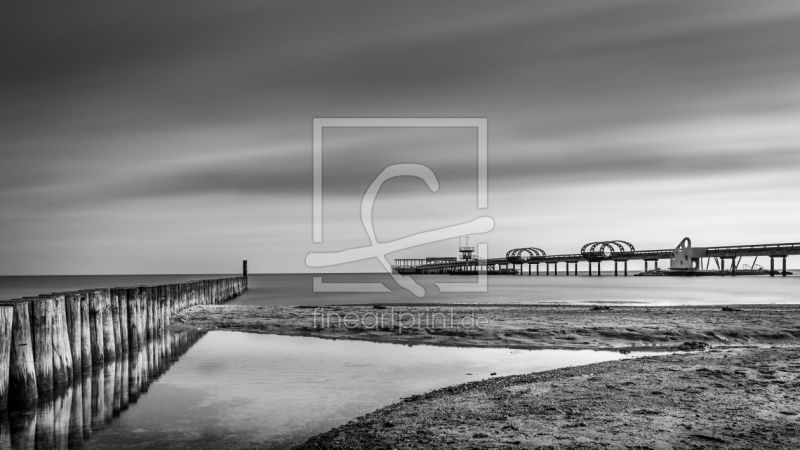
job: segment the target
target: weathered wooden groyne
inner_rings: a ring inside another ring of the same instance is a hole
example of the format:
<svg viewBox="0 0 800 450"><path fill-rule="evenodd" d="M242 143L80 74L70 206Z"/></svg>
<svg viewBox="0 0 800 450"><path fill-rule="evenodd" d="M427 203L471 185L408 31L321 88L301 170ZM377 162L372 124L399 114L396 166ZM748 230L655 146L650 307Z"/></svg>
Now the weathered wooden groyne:
<svg viewBox="0 0 800 450"><path fill-rule="evenodd" d="M200 280L165 285L93 289L58 293L0 301L0 410L29 408L42 394L51 392L57 387L71 383L86 368L98 366L145 347L151 342L166 334L173 314L191 306L219 304L239 295L247 289L249 280L246 276Z"/></svg>
<svg viewBox="0 0 800 450"><path fill-rule="evenodd" d="M71 382L55 385L52 391L40 392L38 400L31 407L24 410L0 411L0 449L54 449L83 448L85 443L96 433L105 428L146 395L153 382L157 380L195 344L205 335L205 331L189 330L167 331L141 346L119 354L112 360L104 360L103 365L96 365L75 373Z"/></svg>

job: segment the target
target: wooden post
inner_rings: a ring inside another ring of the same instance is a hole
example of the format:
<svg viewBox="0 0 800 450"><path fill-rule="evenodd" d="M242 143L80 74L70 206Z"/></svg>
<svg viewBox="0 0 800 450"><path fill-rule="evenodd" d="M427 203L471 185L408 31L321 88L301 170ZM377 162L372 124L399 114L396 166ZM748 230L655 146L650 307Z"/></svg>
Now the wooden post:
<svg viewBox="0 0 800 450"><path fill-rule="evenodd" d="M109 291L111 306L111 314L113 331L114 341L114 348L116 356L122 354L122 344L120 320L120 313L118 289L112 289Z"/></svg>
<svg viewBox="0 0 800 450"><path fill-rule="evenodd" d="M113 313L111 305L110 289L102 289L103 322L102 323L103 328L104 356L104 361L108 362L116 358L116 347L113 320Z"/></svg>
<svg viewBox="0 0 800 450"><path fill-rule="evenodd" d="M129 347L133 353L133 349L138 349L140 345L140 336L137 318L139 313L138 310L139 292L137 288L127 288L127 305L128 309L127 316L127 323Z"/></svg>
<svg viewBox="0 0 800 450"><path fill-rule="evenodd" d="M0 304L0 411L5 410L8 404L10 374L9 374L11 359L11 347L13 324L14 309L13 305L7 304Z"/></svg>
<svg viewBox="0 0 800 450"><path fill-rule="evenodd" d="M159 334L163 334L166 324L166 317L167 313L166 309L167 297L167 285L160 285L158 288L158 314Z"/></svg>
<svg viewBox="0 0 800 450"><path fill-rule="evenodd" d="M82 328L81 301L81 293L75 292L65 293L65 308L67 323L67 328L73 367L73 372L80 372L82 366L82 336L81 332Z"/></svg>
<svg viewBox="0 0 800 450"><path fill-rule="evenodd" d="M73 370L72 352L70 347L64 295L58 295L52 299L55 307L53 323L53 380L54 384L58 384L67 383L71 381Z"/></svg>
<svg viewBox="0 0 800 450"><path fill-rule="evenodd" d="M189 305L189 293L188 284L186 283L181 283L181 310L186 309Z"/></svg>
<svg viewBox="0 0 800 450"><path fill-rule="evenodd" d="M171 316L173 313L172 306L173 308L174 289L174 285L172 284L166 286L165 311L166 311L165 318L165 326L168 330L171 322Z"/></svg>
<svg viewBox="0 0 800 450"><path fill-rule="evenodd" d="M103 331L104 319L103 317L104 307L102 291L96 290L90 292L89 307L90 337L91 347L91 358L93 365L102 365L104 361L104 335Z"/></svg>
<svg viewBox="0 0 800 450"><path fill-rule="evenodd" d="M148 295L147 315L148 321L147 319L148 340L154 339L156 335L156 327L155 306L157 302L157 289L153 286L147 287Z"/></svg>
<svg viewBox="0 0 800 450"><path fill-rule="evenodd" d="M118 303L120 336L120 346L123 353L127 353L130 347L129 340L128 304L128 288L116 288L116 294Z"/></svg>
<svg viewBox="0 0 800 450"><path fill-rule="evenodd" d="M140 291L141 295L141 321L143 328L142 332L143 336L140 345L145 347L147 342L151 337L150 322L151 318L149 313L151 304L151 292L148 286L142 286Z"/></svg>
<svg viewBox="0 0 800 450"><path fill-rule="evenodd" d="M136 319L140 335L139 338L139 344L140 348L146 347L147 337L147 301L149 297L148 292L146 287L140 287L137 291L139 298Z"/></svg>
<svg viewBox="0 0 800 450"><path fill-rule="evenodd" d="M30 313L30 301L18 300L12 300L3 304L13 306L12 330L9 360L9 377L8 404L23 408L38 398L38 392L32 339Z"/></svg>
<svg viewBox="0 0 800 450"><path fill-rule="evenodd" d="M30 315L34 362L36 373L37 387L40 392L53 390L53 322L55 314L55 305L52 298L34 298L29 304L31 309Z"/></svg>
<svg viewBox="0 0 800 450"><path fill-rule="evenodd" d="M92 348L91 331L92 323L90 317L90 294L84 291L80 293L81 334L81 363L82 367L92 367Z"/></svg>

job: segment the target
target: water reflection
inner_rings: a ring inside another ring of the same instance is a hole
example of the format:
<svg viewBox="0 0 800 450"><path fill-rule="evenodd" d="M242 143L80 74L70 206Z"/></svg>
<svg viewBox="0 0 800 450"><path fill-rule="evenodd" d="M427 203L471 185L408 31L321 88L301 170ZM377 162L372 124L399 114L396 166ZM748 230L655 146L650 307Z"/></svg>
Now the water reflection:
<svg viewBox="0 0 800 450"><path fill-rule="evenodd" d="M54 449L81 448L93 434L103 429L147 392L149 386L171 367L176 360L204 336L205 332L197 331L175 333L168 332L148 342L143 348L123 354L101 366L87 367L73 377L73 382L60 385L52 391L41 393L34 406L24 410L12 411L0 411L0 450L13 449Z"/></svg>

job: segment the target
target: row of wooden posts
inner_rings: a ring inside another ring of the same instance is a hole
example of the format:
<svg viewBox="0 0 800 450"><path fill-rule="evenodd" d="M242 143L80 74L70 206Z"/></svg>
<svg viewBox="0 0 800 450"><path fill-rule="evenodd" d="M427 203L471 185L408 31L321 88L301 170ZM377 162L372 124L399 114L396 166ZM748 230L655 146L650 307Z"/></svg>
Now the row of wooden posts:
<svg viewBox="0 0 800 450"><path fill-rule="evenodd" d="M38 398L38 393L52 390L54 386L71 381L75 373L80 373L84 367L103 364L132 349L138 349L154 338L162 335L170 324L171 315L191 306L219 304L240 294L247 289L247 277L243 276L163 285L105 289L93 289L44 295L0 302L0 410L10 406L23 408Z"/></svg>
<svg viewBox="0 0 800 450"><path fill-rule="evenodd" d="M147 393L152 383L169 370L174 363L205 335L205 331L190 330L168 331L137 349L131 348L128 354L117 355L115 360L106 360L102 366L97 365L75 374L73 382L55 386L52 393L42 392L34 408L22 412L16 411L10 414L0 410L0 449L55 449L82 448L85 442L95 433L104 428Z"/></svg>

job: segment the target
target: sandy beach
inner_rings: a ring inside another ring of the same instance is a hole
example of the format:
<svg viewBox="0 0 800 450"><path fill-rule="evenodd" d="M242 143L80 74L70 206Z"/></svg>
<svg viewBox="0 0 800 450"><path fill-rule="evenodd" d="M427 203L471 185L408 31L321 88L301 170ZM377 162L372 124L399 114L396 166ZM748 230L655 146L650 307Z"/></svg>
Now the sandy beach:
<svg viewBox="0 0 800 450"><path fill-rule="evenodd" d="M799 305L698 306L641 307L637 306L492 305L360 305L324 307L270 306L242 306L228 305L193 307L174 316L173 326L198 328L206 330L220 329L264 333L414 344L478 347L600 349L669 349L689 341L700 341L715 347L733 347L800 343L800 309Z"/></svg>
<svg viewBox="0 0 800 450"><path fill-rule="evenodd" d="M674 306L666 307L539 305L439 305L357 305L320 308L275 306L206 306L187 309L174 318L172 327L211 330L226 330L400 343L454 346L527 348L604 349L609 351L664 350L667 354L573 367L526 375L487 379L412 396L314 437L296 448L311 449L439 448L796 448L800 443L800 309L799 305ZM687 344L703 350L674 353ZM384 323L370 321L375 313L384 313ZM463 318L485 319L478 328ZM347 327L334 319L350 314ZM321 319L334 312L332 324ZM452 321L441 322L442 314Z"/></svg>
<svg viewBox="0 0 800 450"><path fill-rule="evenodd" d="M574 367L527 375L490 379L446 388L404 399L309 440L297 449L518 448L629 448L646 449L691 448L792 449L800 447L800 396L800 347L757 349L730 349L642 358Z"/></svg>

